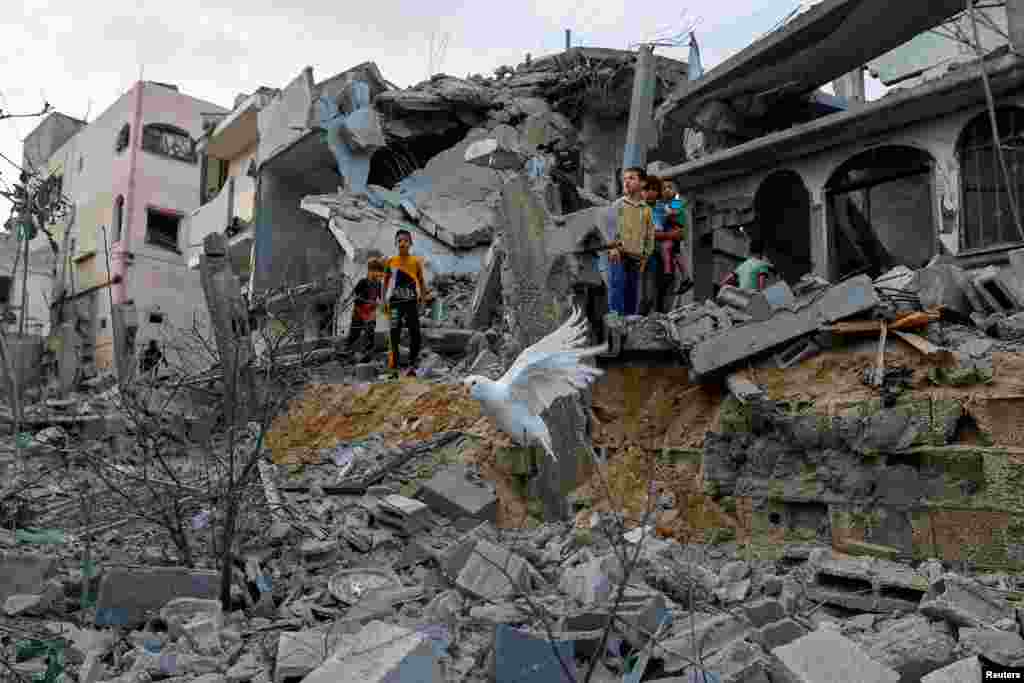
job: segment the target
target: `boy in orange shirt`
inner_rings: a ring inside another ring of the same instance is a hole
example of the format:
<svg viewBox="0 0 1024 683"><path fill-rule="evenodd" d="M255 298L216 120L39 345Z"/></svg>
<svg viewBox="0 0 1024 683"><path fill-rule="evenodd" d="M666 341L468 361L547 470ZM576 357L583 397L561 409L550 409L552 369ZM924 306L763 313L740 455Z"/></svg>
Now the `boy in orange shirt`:
<svg viewBox="0 0 1024 683"><path fill-rule="evenodd" d="M421 348L421 333L419 315L419 307L427 298L422 262L420 258L411 255L412 235L409 230L401 229L396 234L395 239L399 254L388 259L385 265L384 288L386 295L386 301L390 315L390 349L388 361L388 368L397 370L399 366L398 349L404 325L408 324L410 335L410 352L409 365L406 375L415 376L415 368Z"/></svg>

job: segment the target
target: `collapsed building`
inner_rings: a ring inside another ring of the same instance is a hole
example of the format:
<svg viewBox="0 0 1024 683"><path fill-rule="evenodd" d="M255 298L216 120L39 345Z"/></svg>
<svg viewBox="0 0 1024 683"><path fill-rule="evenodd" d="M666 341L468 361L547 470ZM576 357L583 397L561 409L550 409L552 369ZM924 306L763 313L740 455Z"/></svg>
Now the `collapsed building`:
<svg viewBox="0 0 1024 683"><path fill-rule="evenodd" d="M189 218L189 242L194 251L207 233L229 231L233 265L253 293L302 288L310 341L339 334L348 321L334 307L344 296L336 283L361 278L368 256L392 250L395 231L405 227L417 237L414 252L425 257L428 280L447 275L476 275L489 264L488 250L500 225L500 179L494 172L465 163L464 152L474 141L495 135L515 147L548 155L546 174L552 179L545 201L552 214L561 215L601 203L618 194L636 57L633 52L577 47L563 53L496 70L494 77L473 76L463 79L441 74L404 91L387 82L372 63L362 64L318 84L308 68L279 92L266 88L249 97L239 97L234 111L208 130L200 145L216 180L204 197L208 201ZM655 61L658 104L686 77L687 64L659 56ZM654 159L675 160L683 153L680 130L651 152ZM486 313L477 313L480 327L491 323ZM197 251L190 264L198 268Z"/></svg>

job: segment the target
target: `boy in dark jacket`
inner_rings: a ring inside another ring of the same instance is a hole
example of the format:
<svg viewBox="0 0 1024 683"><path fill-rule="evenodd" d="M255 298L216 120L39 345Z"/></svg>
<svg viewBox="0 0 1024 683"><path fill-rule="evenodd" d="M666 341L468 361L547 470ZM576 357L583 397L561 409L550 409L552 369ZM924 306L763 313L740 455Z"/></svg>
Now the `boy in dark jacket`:
<svg viewBox="0 0 1024 683"><path fill-rule="evenodd" d="M376 327L377 307L382 298L382 282L385 270L383 262L376 258L371 258L367 265L367 276L359 281L355 286L353 308L351 322L345 345L346 352L354 351L361 337L364 352L371 352L374 346Z"/></svg>

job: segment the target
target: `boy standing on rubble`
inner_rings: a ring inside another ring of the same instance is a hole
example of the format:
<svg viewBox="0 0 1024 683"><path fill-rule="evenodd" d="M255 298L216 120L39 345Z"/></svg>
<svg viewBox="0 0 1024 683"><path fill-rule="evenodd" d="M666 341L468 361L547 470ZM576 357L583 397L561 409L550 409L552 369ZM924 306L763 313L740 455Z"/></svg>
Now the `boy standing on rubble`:
<svg viewBox="0 0 1024 683"><path fill-rule="evenodd" d="M765 256L765 248L763 238L755 237L749 243L750 256L722 281L722 286L730 285L746 291L760 291L767 288L770 279L774 273L774 266Z"/></svg>
<svg viewBox="0 0 1024 683"><path fill-rule="evenodd" d="M610 309L622 316L634 315L638 312L640 283L647 266L648 259L654 252L654 227L652 211L643 198L643 182L646 178L646 172L640 167L631 167L624 170L622 175L624 196L612 204L610 212L611 225L609 260Z"/></svg>
<svg viewBox="0 0 1024 683"><path fill-rule="evenodd" d="M364 353L370 352L374 349L376 326L377 307L382 299L382 289L381 282L384 277L384 262L378 258L370 258L367 264L367 276L359 281L356 285L353 292L354 300L351 321L348 335L345 344L345 352L352 352L362 337Z"/></svg>
<svg viewBox="0 0 1024 683"><path fill-rule="evenodd" d="M427 297L422 262L419 258L411 255L412 235L409 230L401 229L396 232L395 239L399 254L388 259L385 265L384 287L390 320L390 348L388 360L389 369L397 370L399 366L399 345L404 325L408 324L410 335L410 353L408 375L415 376L415 367L421 347L421 334L419 314L420 305L425 302Z"/></svg>

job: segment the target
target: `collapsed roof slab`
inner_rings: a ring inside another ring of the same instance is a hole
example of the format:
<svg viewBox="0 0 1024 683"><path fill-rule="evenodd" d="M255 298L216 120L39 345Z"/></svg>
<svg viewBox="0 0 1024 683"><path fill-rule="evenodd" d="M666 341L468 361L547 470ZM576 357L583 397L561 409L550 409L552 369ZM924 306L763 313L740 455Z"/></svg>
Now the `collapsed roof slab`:
<svg viewBox="0 0 1024 683"><path fill-rule="evenodd" d="M657 110L655 117L659 122L667 118L677 123L687 122L703 103L713 99L726 99L742 95L755 95L779 89L806 92L864 65L871 60L901 45L964 9L963 0L933 0L899 3L892 3L885 0L826 0L779 29L758 40L699 79L682 83Z"/></svg>
<svg viewBox="0 0 1024 683"><path fill-rule="evenodd" d="M767 168L775 168L790 160L873 136L920 121L932 119L983 103L986 95L980 84L979 63L966 66L942 78L927 82L911 89L896 91L879 100L874 101L852 110L837 113L767 135L686 163L658 170L656 176L663 178L674 178L681 191L695 189ZM998 97L1019 90L1024 84L1024 60L1011 53L985 60L994 96Z"/></svg>

